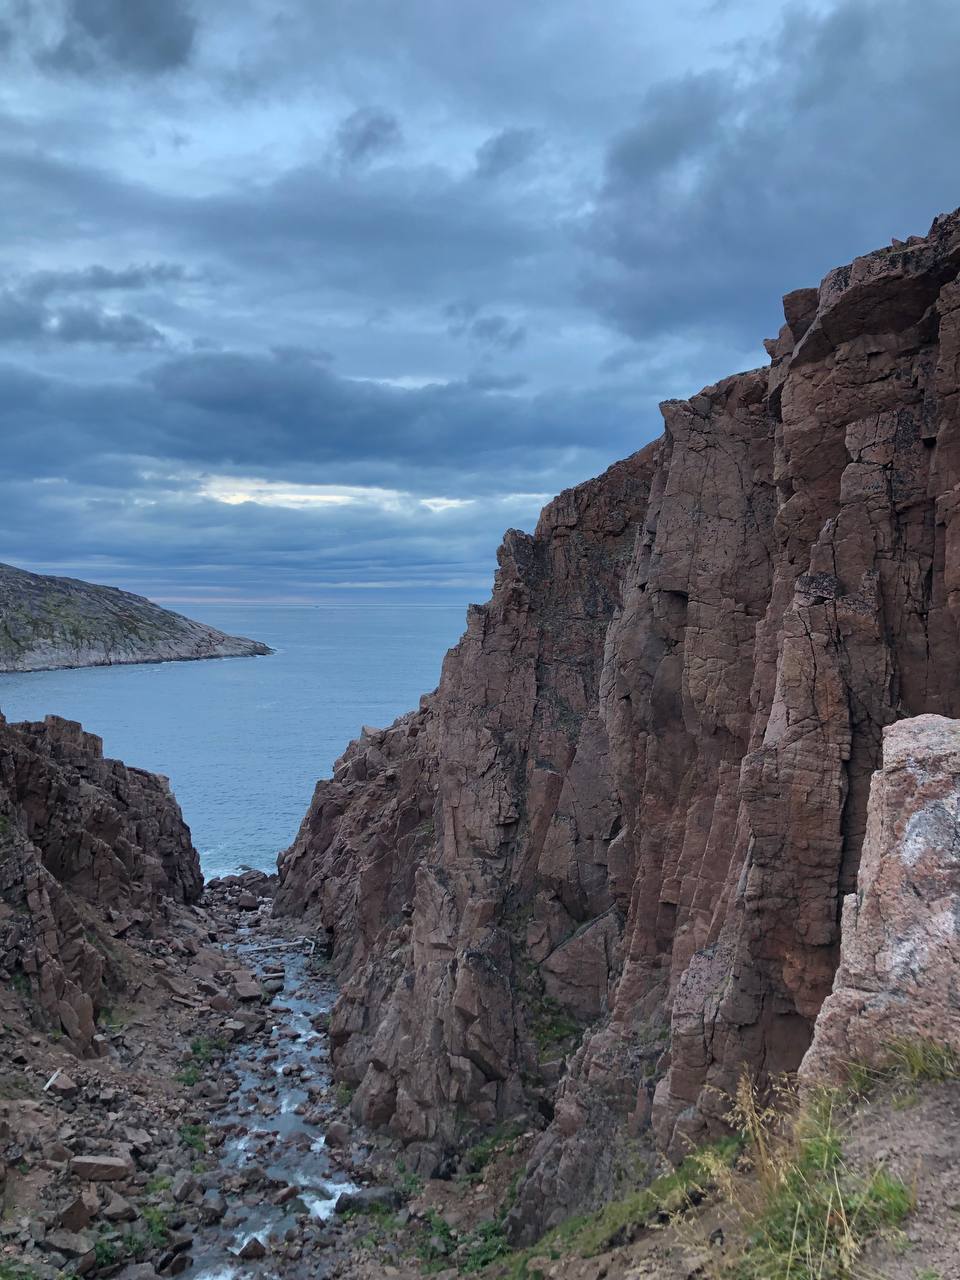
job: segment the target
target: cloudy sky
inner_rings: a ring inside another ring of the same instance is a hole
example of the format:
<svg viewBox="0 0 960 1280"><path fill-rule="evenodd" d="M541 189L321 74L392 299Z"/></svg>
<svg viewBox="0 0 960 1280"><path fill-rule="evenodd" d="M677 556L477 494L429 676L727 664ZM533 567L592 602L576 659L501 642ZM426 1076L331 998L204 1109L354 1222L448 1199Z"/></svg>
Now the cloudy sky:
<svg viewBox="0 0 960 1280"><path fill-rule="evenodd" d="M504 527L531 527L545 498L638 448L660 431L657 403L766 360L760 342L779 328L779 297L856 254L925 229L936 214L960 204L960 8L954 0L673 0L203 0L0 0L0 560L117 583L167 600L296 599L388 588L395 595L444 587L482 598Z"/></svg>

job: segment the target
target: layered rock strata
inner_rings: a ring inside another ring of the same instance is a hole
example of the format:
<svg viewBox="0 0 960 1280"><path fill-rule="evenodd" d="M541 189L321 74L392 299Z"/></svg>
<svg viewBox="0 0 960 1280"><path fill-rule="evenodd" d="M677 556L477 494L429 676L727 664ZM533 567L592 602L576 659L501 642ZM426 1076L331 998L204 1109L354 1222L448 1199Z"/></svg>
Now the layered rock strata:
<svg viewBox="0 0 960 1280"><path fill-rule="evenodd" d="M547 506L534 535L507 534L491 603L470 611L466 635L445 660L439 689L389 730L364 732L318 789L295 844L281 858L278 910L309 913L331 932L344 989L331 1026L338 1073L356 1086L355 1113L406 1140L412 1161L431 1169L474 1128L540 1115L547 1123L520 1188L513 1233L522 1240L604 1194L615 1177L622 1146L651 1130L671 1156L723 1130L727 1095L744 1070L760 1074L797 1069L838 964L840 902L855 886L871 782L886 725L922 713L960 714L956 661L960 574L960 214L937 218L929 234L869 255L784 298L785 326L766 345L772 362L663 407L664 435L652 446Z"/></svg>
<svg viewBox="0 0 960 1280"><path fill-rule="evenodd" d="M41 1021L65 1035L79 1055L98 1053L97 1014L124 982L123 970L115 961L112 941L131 929L148 930L163 922L171 904L193 902L203 889L198 856L166 779L104 758L101 740L74 723L50 716L42 723L7 724L0 715L0 964L8 977L28 990Z"/></svg>
<svg viewBox="0 0 960 1280"><path fill-rule="evenodd" d="M801 1064L801 1078L810 1083L841 1081L852 1063L881 1067L898 1043L925 1041L960 1055L960 872L960 722L927 714L890 726L884 730L882 766L873 776L856 892L844 898L840 960L833 989L818 1014L813 1044Z"/></svg>
<svg viewBox="0 0 960 1280"><path fill-rule="evenodd" d="M4 672L261 655L273 652L264 643L230 635L166 609L145 598L121 590L73 579L34 574L0 563L0 672Z"/></svg>

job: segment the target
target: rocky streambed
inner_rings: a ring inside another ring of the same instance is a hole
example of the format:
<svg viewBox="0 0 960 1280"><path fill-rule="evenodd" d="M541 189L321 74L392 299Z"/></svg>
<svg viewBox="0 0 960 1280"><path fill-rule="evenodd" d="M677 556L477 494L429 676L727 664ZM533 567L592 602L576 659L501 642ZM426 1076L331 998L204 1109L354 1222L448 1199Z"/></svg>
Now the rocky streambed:
<svg viewBox="0 0 960 1280"><path fill-rule="evenodd" d="M357 1247L369 1216L402 1210L395 1155L386 1143L360 1133L345 1107L350 1097L331 1080L327 1024L336 989L328 973L324 940L276 924L270 913L271 878L250 873L208 885L201 905L178 912L169 936L122 937L134 1000L101 1018L100 1057L80 1062L47 1035L26 1033L21 1023L31 1012L21 993L5 991L0 1061L0 1144L7 1173L4 1216L0 1228L0 1275L43 1280L66 1274L138 1280L189 1273L201 1280L228 1280L243 1273L275 1278L364 1274L364 1250ZM368 1274L402 1273L386 1256Z"/></svg>

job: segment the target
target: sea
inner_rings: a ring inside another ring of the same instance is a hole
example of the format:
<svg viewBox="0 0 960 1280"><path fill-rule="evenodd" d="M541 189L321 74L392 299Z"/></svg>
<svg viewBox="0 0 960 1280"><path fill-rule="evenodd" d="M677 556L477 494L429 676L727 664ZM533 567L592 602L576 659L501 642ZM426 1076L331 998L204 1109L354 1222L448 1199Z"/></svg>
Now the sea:
<svg viewBox="0 0 960 1280"><path fill-rule="evenodd" d="M0 709L9 721L41 719L50 712L76 721L103 738L105 754L169 777L191 831L207 878L250 867L273 872L278 852L290 844L308 807L317 779L330 776L334 762L364 725L383 727L418 704L420 695L437 687L443 655L464 630L467 596L439 603L407 602L332 603L327 605L221 604L178 609L224 631L265 641L276 653L259 657L91 668L18 674L0 673Z"/></svg>

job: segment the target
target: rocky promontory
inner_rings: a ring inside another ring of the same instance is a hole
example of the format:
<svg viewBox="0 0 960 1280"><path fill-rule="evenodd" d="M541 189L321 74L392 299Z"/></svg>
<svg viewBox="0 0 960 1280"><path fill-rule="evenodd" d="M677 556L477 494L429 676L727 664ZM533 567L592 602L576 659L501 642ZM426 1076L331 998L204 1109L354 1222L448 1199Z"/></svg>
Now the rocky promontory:
<svg viewBox="0 0 960 1280"><path fill-rule="evenodd" d="M166 609L145 598L113 587L92 584L76 579L35 574L0 563L0 672L6 672L263 655L273 651L261 642L230 635Z"/></svg>
<svg viewBox="0 0 960 1280"><path fill-rule="evenodd" d="M277 911L313 919L330 931L342 990L331 1021L332 1055L358 1118L403 1140L411 1167L433 1174L478 1135L511 1123L542 1128L509 1213L512 1239L523 1241L611 1195L663 1150L675 1157L727 1131L728 1102L744 1070L761 1080L798 1069L839 963L841 902L856 886L871 782L887 725L914 715L960 715L957 667L960 510L960 213L937 217L929 233L869 254L784 297L784 326L766 345L771 363L663 405L664 435L645 450L549 504L534 534L507 533L491 602L471 610L465 636L446 658L438 690L389 729L364 731L318 788L295 844L281 857Z"/></svg>

